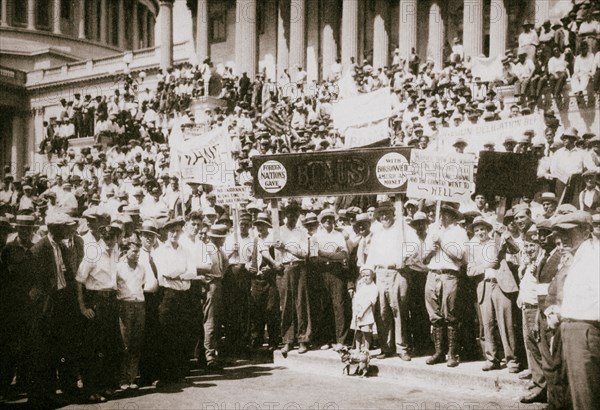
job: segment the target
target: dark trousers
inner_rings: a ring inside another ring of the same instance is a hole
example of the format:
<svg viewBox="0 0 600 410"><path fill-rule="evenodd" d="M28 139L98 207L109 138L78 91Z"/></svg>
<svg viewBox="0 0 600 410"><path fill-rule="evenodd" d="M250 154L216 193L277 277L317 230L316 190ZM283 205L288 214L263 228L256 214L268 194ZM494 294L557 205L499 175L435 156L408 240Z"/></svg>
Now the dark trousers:
<svg viewBox="0 0 600 410"><path fill-rule="evenodd" d="M410 269L406 269L402 272L408 279L408 313L409 317L408 321L409 345L419 353L423 353L429 350L431 346L430 331L430 326L425 305L425 285L427 277L427 272L421 272Z"/></svg>
<svg viewBox="0 0 600 410"><path fill-rule="evenodd" d="M538 319L540 334L539 348L542 360L542 369L546 383L548 408L554 410L571 408L571 402L565 362L563 358L562 350L561 329L549 329L547 319L543 312L540 312Z"/></svg>
<svg viewBox="0 0 600 410"><path fill-rule="evenodd" d="M458 322L457 309L458 276L450 274L441 274L429 272L427 277L425 289L425 296L426 306L430 321L434 326L438 325L443 326L445 321L448 325L453 325Z"/></svg>
<svg viewBox="0 0 600 410"><path fill-rule="evenodd" d="M284 267L283 275L277 277L277 284L280 296L281 310L281 328L283 343L288 344L292 344L296 338L299 343L309 343L311 339L313 329L310 317L310 308L307 281L307 274L305 262L295 262Z"/></svg>
<svg viewBox="0 0 600 410"><path fill-rule="evenodd" d="M262 345L264 341L265 325L268 333L270 347L277 347L280 339L280 307L279 296L276 284L274 278L268 279L254 279L251 281L250 298L251 329L252 327L251 337L253 346L258 347Z"/></svg>
<svg viewBox="0 0 600 410"><path fill-rule="evenodd" d="M190 295L189 291L179 291L168 288L164 288L158 316L160 328L161 354L160 379L167 382L176 381L186 376L188 369L188 356L190 348L192 335L190 331Z"/></svg>
<svg viewBox="0 0 600 410"><path fill-rule="evenodd" d="M539 347L539 342L540 338L537 321L538 307L522 307L522 328L524 341L527 354L528 366L532 375L532 381L535 385L535 391L542 393L546 388L546 380L542 371L542 358Z"/></svg>
<svg viewBox="0 0 600 410"><path fill-rule="evenodd" d="M333 265L321 265L318 269L322 277L323 284L322 301L321 311L318 319L320 328L319 334L326 337L325 342L330 342L334 341L339 344L344 344L348 335L349 329L349 323L346 319L346 313L345 309L347 296L347 285L344 279L344 272L341 263L339 266Z"/></svg>
<svg viewBox="0 0 600 410"><path fill-rule="evenodd" d="M139 366L140 376L140 382L144 385L152 383L160 377L159 370L160 346L157 342L160 337L160 328L158 318L158 310L160 302L160 293L145 293L145 322Z"/></svg>
<svg viewBox="0 0 600 410"><path fill-rule="evenodd" d="M57 373L59 380L58 386L64 392L73 392L77 390L78 363L80 359L81 340L80 335L80 314L77 304L74 289L68 288L54 292L47 300L46 308L35 313L32 322L29 347L30 351L29 378L29 398L45 401L55 394L57 386Z"/></svg>
<svg viewBox="0 0 600 410"><path fill-rule="evenodd" d="M250 318L249 314L250 306L250 278L248 273L244 266L238 265L233 265L228 268L223 281L223 305L225 332L225 337L227 349L235 353L242 351L248 347L250 338Z"/></svg>
<svg viewBox="0 0 600 410"><path fill-rule="evenodd" d="M122 347L119 325L118 304L115 292L98 292L85 290L85 305L94 311L95 315L93 319L87 320L84 337L85 363L83 369L84 384L89 393L100 393L107 389L117 387Z"/></svg>
<svg viewBox="0 0 600 410"><path fill-rule="evenodd" d="M574 409L589 409L596 408L600 403L600 322L564 321L561 324L561 335L563 346L563 353L566 364L572 401Z"/></svg>

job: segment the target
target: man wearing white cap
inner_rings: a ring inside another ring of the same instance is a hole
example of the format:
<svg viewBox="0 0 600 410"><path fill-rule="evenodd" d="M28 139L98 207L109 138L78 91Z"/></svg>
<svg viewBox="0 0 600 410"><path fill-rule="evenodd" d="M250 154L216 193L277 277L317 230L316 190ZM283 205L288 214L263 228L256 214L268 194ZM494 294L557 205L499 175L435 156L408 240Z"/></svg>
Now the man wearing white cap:
<svg viewBox="0 0 600 410"><path fill-rule="evenodd" d="M369 253L366 263L374 268L376 275L376 283L379 290L379 303L375 313L375 317L380 336L381 352L378 358L392 357L396 355L406 362L411 360L408 350L408 279L399 271L402 267L405 237L402 233L401 225L403 221L395 218L395 211L393 203L388 200L380 204L376 210L375 217L382 223L381 228L373 234Z"/></svg>
<svg viewBox="0 0 600 410"><path fill-rule="evenodd" d="M326 209L319 214L319 220L321 227L311 238L311 248L316 248L318 260L315 266L321 277L324 286L323 290L322 309L319 315L318 321L320 329L319 335L324 338L324 342L329 345L335 339L334 351L338 351L344 346L348 331L348 324L345 318L345 313L344 309L347 291L347 279L344 264L348 257L348 248L343 234L334 229L336 216L334 210Z"/></svg>

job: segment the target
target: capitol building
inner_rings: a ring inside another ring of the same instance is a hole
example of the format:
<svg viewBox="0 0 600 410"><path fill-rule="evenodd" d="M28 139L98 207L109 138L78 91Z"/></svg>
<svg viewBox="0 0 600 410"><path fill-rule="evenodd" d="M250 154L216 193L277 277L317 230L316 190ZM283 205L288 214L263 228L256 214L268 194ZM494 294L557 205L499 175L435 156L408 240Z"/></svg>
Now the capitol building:
<svg viewBox="0 0 600 410"><path fill-rule="evenodd" d="M60 115L61 99L72 100L74 95L112 95L121 85L118 80L123 73L134 75L141 88L155 88L159 71L182 62L198 64L208 56L219 70L230 68L236 76L246 72L250 78L262 71L270 81L276 81L286 69L293 76L299 66L306 70L308 82L328 79L336 59L346 65L353 58L360 62L367 59L375 69L391 64L394 51L407 58L413 48L422 61L431 60L439 67L448 55L456 37L463 43L465 56L498 56L515 47L522 23L528 19L538 27L546 20L554 21L569 11L569 0L159 0L0 0L0 162L12 165L18 178L23 164L29 164L33 168L38 160L37 148L43 137L43 124Z"/></svg>

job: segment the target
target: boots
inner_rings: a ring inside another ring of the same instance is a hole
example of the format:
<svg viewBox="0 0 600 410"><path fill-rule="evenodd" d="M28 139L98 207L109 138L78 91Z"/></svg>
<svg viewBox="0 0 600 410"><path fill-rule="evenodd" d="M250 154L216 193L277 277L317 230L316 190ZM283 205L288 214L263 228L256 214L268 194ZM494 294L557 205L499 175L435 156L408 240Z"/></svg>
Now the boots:
<svg viewBox="0 0 600 410"><path fill-rule="evenodd" d="M435 347L435 351L434 355L426 360L426 365L432 365L444 362L445 356L442 350L443 348L443 328L439 326L432 326L432 334L434 342Z"/></svg>
<svg viewBox="0 0 600 410"><path fill-rule="evenodd" d="M448 326L448 337L449 351L447 365L449 367L457 367L459 364L457 357L457 354L459 346L458 329L455 327Z"/></svg>

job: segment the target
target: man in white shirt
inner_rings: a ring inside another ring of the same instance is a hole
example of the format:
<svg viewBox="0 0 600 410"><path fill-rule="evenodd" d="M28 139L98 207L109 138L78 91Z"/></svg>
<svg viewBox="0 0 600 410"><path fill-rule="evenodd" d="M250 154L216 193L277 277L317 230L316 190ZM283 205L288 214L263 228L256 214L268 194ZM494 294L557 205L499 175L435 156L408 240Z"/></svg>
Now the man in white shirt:
<svg viewBox="0 0 600 410"><path fill-rule="evenodd" d="M559 47L554 47L552 52L552 56L548 62L548 72L550 77L550 81L552 85L553 93L554 97L559 101L563 100L562 99L562 93L564 85L568 76L568 65L560 51Z"/></svg>
<svg viewBox="0 0 600 410"><path fill-rule="evenodd" d="M524 104L529 88L529 84L532 76L535 70L535 66L531 59L527 59L527 52L521 51L518 56L518 61L513 67L513 73L517 78L515 85L515 97L520 97L521 104Z"/></svg>
<svg viewBox="0 0 600 410"><path fill-rule="evenodd" d="M587 91L590 79L592 78L595 72L595 66L594 55L589 52L589 47L586 41L581 44L581 53L575 57L573 75L571 79L571 86L572 90L576 95L581 96Z"/></svg>
<svg viewBox="0 0 600 410"><path fill-rule="evenodd" d="M286 224L280 228L280 240L275 243L275 250L281 253L281 259L283 267L283 275L278 283L282 310L281 323L281 329L284 346L281 351L285 356L291 349L296 338L299 343L298 353L303 354L307 352L312 332L311 316L309 312L307 275L305 259L308 255L308 236L305 230L297 227L297 224L301 209L300 203L291 200L284 209Z"/></svg>
<svg viewBox="0 0 600 410"><path fill-rule="evenodd" d="M560 139L564 143L564 147L557 150L552 157L550 167L552 175L557 178L556 185L556 195L560 196L565 188L571 176L575 174L580 174L587 170L593 170L597 168L589 152L578 148L575 145L578 133L575 128L571 127L564 131Z"/></svg>
<svg viewBox="0 0 600 410"><path fill-rule="evenodd" d="M239 213L239 232L233 232L228 235L223 247L228 260L228 267L223 282L225 333L228 348L235 354L245 353L250 341L249 317L250 305L250 278L246 267L250 264L253 248L254 236L250 230L252 226L252 216L248 213Z"/></svg>
<svg viewBox="0 0 600 410"><path fill-rule="evenodd" d="M370 249L366 264L374 267L376 275L376 281L379 291L379 308L374 312L378 330L381 336L380 341L382 351L378 358L390 357L397 354L402 361L411 361L408 351L408 280L401 272L403 264L403 256L405 241L405 231L401 218L396 219L394 204L389 201L383 201L376 210L375 216L381 224L381 228L374 233L371 242Z"/></svg>
<svg viewBox="0 0 600 410"><path fill-rule="evenodd" d="M429 272L425 289L425 298L431 324L435 347L435 354L425 362L430 365L441 363L445 360L445 352L442 351L444 328L447 324L448 356L447 367L458 367L457 357L459 346L458 334L459 322L457 315L457 307L458 277L464 258L466 245L469 240L466 231L456 223L460 218L461 214L453 207L448 205L441 205L440 227L431 225L425 243L426 252L422 261L428 266Z"/></svg>
<svg viewBox="0 0 600 410"><path fill-rule="evenodd" d="M562 351L567 371L573 408L594 408L600 399L600 388L597 382L597 376L600 372L598 357L600 357L600 265L598 261L600 257L600 218L593 219L588 212L581 211L575 212L557 217L554 221L552 228L557 239L558 249L563 255L557 276L548 289L549 306L545 311L550 327L555 328L560 321L560 335L562 342ZM593 235L589 236L592 229Z"/></svg>
<svg viewBox="0 0 600 410"><path fill-rule="evenodd" d="M536 50L539 42L538 39L538 35L534 29L533 31L534 25L530 20L525 20L522 25L524 31L518 36L519 53L525 52L528 60L533 60L535 56Z"/></svg>
<svg viewBox="0 0 600 410"><path fill-rule="evenodd" d="M124 355L121 365L121 378L120 382L121 390L134 389L139 388L135 381L137 376L145 323L144 286L148 282L152 282L154 278L152 272L148 272L138 262L140 251L142 244L137 235L132 235L125 243L127 250L125 257L120 260L117 266L117 297L119 305L119 316L121 335L124 347Z"/></svg>
<svg viewBox="0 0 600 410"><path fill-rule="evenodd" d="M344 264L348 257L348 250L344 234L334 229L336 216L332 209L325 209L320 213L318 218L321 225L320 229L311 237L311 248L316 250L317 261L315 267L323 282L323 301L322 310L319 314L318 324L321 330L320 334L328 345L335 339L334 351L339 351L344 345L349 329L345 316L345 311L347 292L346 270ZM330 324L334 323L333 329Z"/></svg>

